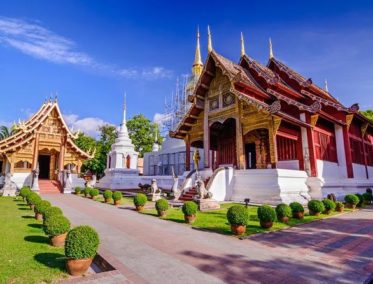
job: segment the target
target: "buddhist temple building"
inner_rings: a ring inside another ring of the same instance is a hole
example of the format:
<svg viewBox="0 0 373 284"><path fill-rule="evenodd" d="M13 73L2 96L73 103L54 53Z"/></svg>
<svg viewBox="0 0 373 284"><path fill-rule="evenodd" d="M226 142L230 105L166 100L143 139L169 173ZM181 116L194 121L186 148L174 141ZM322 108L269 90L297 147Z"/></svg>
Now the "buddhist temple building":
<svg viewBox="0 0 373 284"><path fill-rule="evenodd" d="M175 130L170 132L171 137L184 140L186 145L185 171L190 170L190 147L199 147L204 154L204 169L214 171L208 186L218 200L241 200L251 197L254 202L288 202L296 200L305 203L310 198L322 198L330 192L343 197L347 192L357 193L373 186L373 122L360 114L358 104L347 107L340 102L326 89L318 87L310 78L306 78L279 60L274 54L271 41L268 64L263 65L246 54L243 36L241 34L241 56L239 62L235 63L221 55L213 49L210 29L208 35L208 55L193 93L189 98L191 107Z"/></svg>
<svg viewBox="0 0 373 284"><path fill-rule="evenodd" d="M94 149L90 153L86 153L77 146L74 141L77 137L69 129L62 116L57 100L47 100L35 114L30 119L25 122L20 122L16 127L17 131L9 137L0 141L0 167L2 175L11 174L11 180L20 188L23 186L29 186L36 191L49 191L47 192L59 191L70 192L73 185L81 185L85 183L78 175L85 160L92 158Z"/></svg>

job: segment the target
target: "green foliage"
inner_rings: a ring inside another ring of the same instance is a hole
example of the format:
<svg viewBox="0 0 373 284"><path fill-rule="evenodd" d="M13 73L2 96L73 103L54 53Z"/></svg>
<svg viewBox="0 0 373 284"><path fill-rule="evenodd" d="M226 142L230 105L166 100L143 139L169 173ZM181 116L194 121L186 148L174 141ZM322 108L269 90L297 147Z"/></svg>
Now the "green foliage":
<svg viewBox="0 0 373 284"><path fill-rule="evenodd" d="M234 205L230 207L227 212L227 218L229 223L233 225L241 225L246 226L249 220L249 212L247 208L245 206L241 205Z"/></svg>
<svg viewBox="0 0 373 284"><path fill-rule="evenodd" d="M137 194L136 195L133 200L134 201L134 205L137 206L144 206L146 204L147 200L147 196L145 194L139 193Z"/></svg>
<svg viewBox="0 0 373 284"><path fill-rule="evenodd" d="M346 195L344 199L346 203L350 204L351 205L356 205L358 204L360 200L359 201L359 197L354 194L350 194Z"/></svg>
<svg viewBox="0 0 373 284"><path fill-rule="evenodd" d="M116 201L120 201L122 198L122 193L119 191L115 191L112 196L113 200Z"/></svg>
<svg viewBox="0 0 373 284"><path fill-rule="evenodd" d="M16 133L19 130L16 127L16 125L14 125L10 128L9 128L6 126L0 126L0 140L6 139L7 138Z"/></svg>
<svg viewBox="0 0 373 284"><path fill-rule="evenodd" d="M67 218L62 215L56 214L58 215L53 215L49 217L49 218L45 220L43 228L46 235L51 236L57 236L66 233L70 230L70 222Z"/></svg>
<svg viewBox="0 0 373 284"><path fill-rule="evenodd" d="M373 200L373 195L370 193L366 192L362 194L362 196L364 200L365 201L369 203L370 202Z"/></svg>
<svg viewBox="0 0 373 284"><path fill-rule="evenodd" d="M322 201L325 208L325 211L334 211L336 206L335 202L331 201L333 200L327 199L325 199Z"/></svg>
<svg viewBox="0 0 373 284"><path fill-rule="evenodd" d="M105 199L112 199L113 193L111 190L108 189L104 191L103 195Z"/></svg>
<svg viewBox="0 0 373 284"><path fill-rule="evenodd" d="M362 194L356 193L355 195L358 197L359 201L357 205L359 207L361 207L363 204L364 200Z"/></svg>
<svg viewBox="0 0 373 284"><path fill-rule="evenodd" d="M362 114L369 119L373 121L373 110L368 110L364 111L361 111Z"/></svg>
<svg viewBox="0 0 373 284"><path fill-rule="evenodd" d="M19 195L24 198L25 198L32 192L30 188L31 187L25 186L21 188L20 191Z"/></svg>
<svg viewBox="0 0 373 284"><path fill-rule="evenodd" d="M89 193L90 195L90 190L93 188L87 187L84 188L84 193L85 197L88 197Z"/></svg>
<svg viewBox="0 0 373 284"><path fill-rule="evenodd" d="M276 213L275 209L268 205L263 205L257 208L257 215L260 221L265 222L274 222L276 219Z"/></svg>
<svg viewBox="0 0 373 284"><path fill-rule="evenodd" d="M282 204L277 205L275 210L276 212L277 218L280 219L286 217L290 218L292 215L292 210L290 206L286 204L282 203Z"/></svg>
<svg viewBox="0 0 373 284"><path fill-rule="evenodd" d="M127 125L129 131L129 135L132 141L135 146L136 151L138 151L140 157L143 157L143 154L147 152L151 152L153 144L155 143L156 137L159 137L157 142L161 144L162 140L157 124L153 123L142 114L137 114L132 119L128 120Z"/></svg>
<svg viewBox="0 0 373 284"><path fill-rule="evenodd" d="M52 216L57 215L63 215L63 214L62 210L58 207L54 206L47 208L44 213L43 215L44 219L45 220L46 220Z"/></svg>
<svg viewBox="0 0 373 284"><path fill-rule="evenodd" d="M75 190L75 194L79 195L80 194L82 190L81 187L76 187Z"/></svg>
<svg viewBox="0 0 373 284"><path fill-rule="evenodd" d="M35 212L39 213L44 215L45 211L49 208L51 207L51 203L49 201L45 200L42 200L36 204L35 207Z"/></svg>
<svg viewBox="0 0 373 284"><path fill-rule="evenodd" d="M76 259L93 258L96 254L100 241L97 232L92 227L88 226L78 226L70 231L67 236L65 243L65 255L69 258Z"/></svg>
<svg viewBox="0 0 373 284"><path fill-rule="evenodd" d="M304 212L304 207L302 206L303 205L297 202L291 202L293 203L289 203L291 204L289 205L293 213L294 212Z"/></svg>
<svg viewBox="0 0 373 284"><path fill-rule="evenodd" d="M91 190L90 188L89 194L92 198L98 196L99 194L99 190L96 188L92 188Z"/></svg>
<svg viewBox="0 0 373 284"><path fill-rule="evenodd" d="M40 202L41 198L37 193L33 192L32 192L26 197L28 204L35 205L39 200Z"/></svg>
<svg viewBox="0 0 373 284"><path fill-rule="evenodd" d="M336 204L336 208L334 208L338 211L342 211L344 208L344 204L341 202L338 201L334 204Z"/></svg>
<svg viewBox="0 0 373 284"><path fill-rule="evenodd" d="M184 203L182 207L182 211L184 214L185 215L189 216L194 215L196 214L198 209L198 205L194 202L192 201L188 201Z"/></svg>
<svg viewBox="0 0 373 284"><path fill-rule="evenodd" d="M157 211L167 211L169 207L169 204L167 200L165 199L160 199L156 201L155 207Z"/></svg>
<svg viewBox="0 0 373 284"><path fill-rule="evenodd" d="M308 209L309 209L311 214L315 214L324 212L325 211L325 207L323 202L318 200L310 200L308 203Z"/></svg>

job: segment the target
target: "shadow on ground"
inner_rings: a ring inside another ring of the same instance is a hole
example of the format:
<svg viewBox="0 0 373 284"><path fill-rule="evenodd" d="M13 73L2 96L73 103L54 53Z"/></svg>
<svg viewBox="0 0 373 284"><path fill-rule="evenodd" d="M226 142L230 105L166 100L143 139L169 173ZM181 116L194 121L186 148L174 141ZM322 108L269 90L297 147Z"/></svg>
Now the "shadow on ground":
<svg viewBox="0 0 373 284"><path fill-rule="evenodd" d="M36 217L29 215L25 215L23 216L22 217L22 218L27 219L33 219Z"/></svg>
<svg viewBox="0 0 373 284"><path fill-rule="evenodd" d="M41 224L36 224L32 223L27 225L30 227L39 229L43 228L43 225Z"/></svg>
<svg viewBox="0 0 373 284"><path fill-rule="evenodd" d="M57 253L39 253L34 256L34 259L40 263L50 268L56 268L62 271L66 271L65 267L65 263L66 259L65 255Z"/></svg>
<svg viewBox="0 0 373 284"><path fill-rule="evenodd" d="M49 243L49 241L48 237L44 236L41 236L36 235L32 236L26 236L24 239L25 241L37 243Z"/></svg>

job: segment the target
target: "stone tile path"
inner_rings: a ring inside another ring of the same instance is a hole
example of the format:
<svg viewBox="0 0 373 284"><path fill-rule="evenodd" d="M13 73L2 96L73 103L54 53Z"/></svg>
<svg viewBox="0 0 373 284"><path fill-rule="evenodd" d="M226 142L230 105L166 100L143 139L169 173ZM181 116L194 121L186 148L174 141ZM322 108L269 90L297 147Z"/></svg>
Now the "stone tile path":
<svg viewBox="0 0 373 284"><path fill-rule="evenodd" d="M129 209L119 208L72 195L45 195L44 197L63 209L74 225L85 224L94 226L99 232L101 239L100 253L118 268L123 277L116 277L104 283L308 283L364 283L373 273L373 209L369 208L320 221L269 234L256 235L246 240L239 240L235 238L193 229L184 224L179 224L140 214Z"/></svg>

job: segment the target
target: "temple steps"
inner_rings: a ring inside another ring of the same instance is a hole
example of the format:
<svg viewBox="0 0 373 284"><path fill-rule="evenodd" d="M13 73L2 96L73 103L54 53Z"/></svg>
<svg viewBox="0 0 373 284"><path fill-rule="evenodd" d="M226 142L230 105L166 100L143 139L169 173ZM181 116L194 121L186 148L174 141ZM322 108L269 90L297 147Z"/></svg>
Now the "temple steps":
<svg viewBox="0 0 373 284"><path fill-rule="evenodd" d="M40 180L39 178L39 193L44 194L57 194L61 193L61 186L59 182L54 180Z"/></svg>
<svg viewBox="0 0 373 284"><path fill-rule="evenodd" d="M195 188L190 189L189 191L185 192L180 196L179 200L184 202L187 201L191 201L193 200L195 195L197 195L197 192Z"/></svg>

